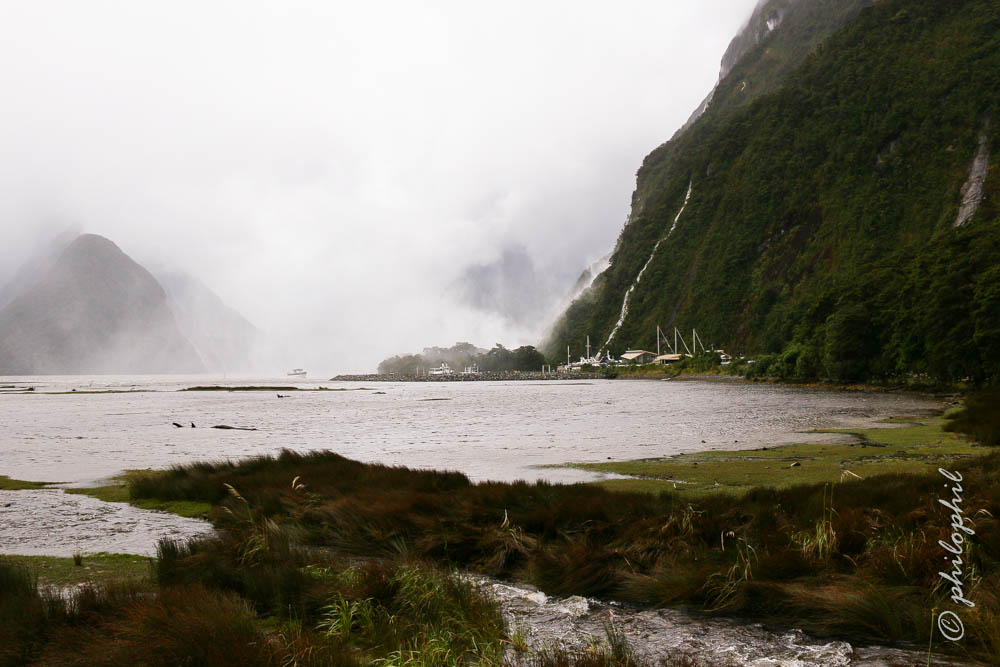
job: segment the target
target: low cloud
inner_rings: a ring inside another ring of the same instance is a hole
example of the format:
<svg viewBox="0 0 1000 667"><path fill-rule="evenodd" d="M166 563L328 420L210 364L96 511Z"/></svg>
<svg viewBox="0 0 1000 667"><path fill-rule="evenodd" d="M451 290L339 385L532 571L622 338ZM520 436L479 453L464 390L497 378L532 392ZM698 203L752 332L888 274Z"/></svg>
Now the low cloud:
<svg viewBox="0 0 1000 667"><path fill-rule="evenodd" d="M0 281L6 281L38 245L70 224L111 239L133 258L195 275L275 341L276 365L306 366L319 372L369 370L388 354L466 339L483 345L536 343L549 323L542 321L570 289L584 267L609 251L625 219L636 170L645 154L674 133L713 85L726 44L752 9L755 0L718 0L702 3L508 3L487 9L474 3L446 2L430 7L411 3L221 2L206 4L54 1L10 4L0 25L0 88L5 92L0 124Z"/></svg>

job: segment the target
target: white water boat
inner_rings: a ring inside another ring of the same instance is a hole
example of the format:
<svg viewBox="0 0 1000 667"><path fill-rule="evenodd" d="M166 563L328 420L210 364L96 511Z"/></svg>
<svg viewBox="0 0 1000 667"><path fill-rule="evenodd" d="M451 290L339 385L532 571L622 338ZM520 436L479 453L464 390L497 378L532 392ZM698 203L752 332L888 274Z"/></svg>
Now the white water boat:
<svg viewBox="0 0 1000 667"><path fill-rule="evenodd" d="M302 377L306 377L307 373L304 369L297 368L287 373L287 376Z"/></svg>

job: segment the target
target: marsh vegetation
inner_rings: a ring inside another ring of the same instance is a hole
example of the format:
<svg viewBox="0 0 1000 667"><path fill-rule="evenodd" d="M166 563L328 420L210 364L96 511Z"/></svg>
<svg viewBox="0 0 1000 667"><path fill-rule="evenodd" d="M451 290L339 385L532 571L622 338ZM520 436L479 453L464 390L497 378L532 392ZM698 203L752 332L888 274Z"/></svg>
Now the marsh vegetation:
<svg viewBox="0 0 1000 667"><path fill-rule="evenodd" d="M137 503L201 503L220 532L213 537L160 542L150 585L134 581L79 585L71 595L52 596L19 561L0 561L3 664L179 664L365 664L499 664L507 658L534 665L642 664L614 628L584 652L527 649L521 630L505 624L496 600L463 573L473 573L533 586L550 595L599 597L645 607L680 607L709 616L751 619L851 641L928 647L996 663L1000 655L1000 456L944 432L941 419L870 433L864 444L794 449L796 468L780 449L750 453L782 467L771 476L755 475L751 487L704 490L615 491L592 484L473 482L458 472L416 470L354 461L331 452L293 453L138 472L123 479L120 491ZM941 547L953 530L941 498L940 464L966 479L964 505L976 535L964 544L965 593L977 606L961 610L967 633L962 643L942 646L931 635L933 610L951 609L948 590L940 578ZM815 478L806 465L826 447L836 447L854 475L842 475L818 465ZM789 484L773 482L800 471L807 474ZM677 657L674 664L697 664L697 656Z"/></svg>

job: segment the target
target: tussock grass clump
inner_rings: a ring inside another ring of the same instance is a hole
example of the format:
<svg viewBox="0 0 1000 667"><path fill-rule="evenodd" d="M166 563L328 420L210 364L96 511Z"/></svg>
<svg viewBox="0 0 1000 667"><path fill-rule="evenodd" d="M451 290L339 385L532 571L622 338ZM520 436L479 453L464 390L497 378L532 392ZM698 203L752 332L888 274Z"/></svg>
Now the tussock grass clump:
<svg viewBox="0 0 1000 667"><path fill-rule="evenodd" d="M309 618L330 601L333 591L301 581L303 554L319 551L335 561L362 559L422 561L531 583L550 594L606 597L647 605L688 605L713 613L751 616L823 633L881 642L928 640L928 611L947 602L937 584L942 554L936 543L950 533L948 512L938 504L942 486L939 474L890 474L841 482L752 489L739 499L719 495L688 498L673 492L655 494L615 492L591 485L556 485L524 482L471 484L464 475L364 464L327 452L300 455L284 451L279 456L178 468L143 479L144 492L214 498L213 520L223 531L217 542L197 542L161 549L161 582L191 582L191 571L208 572L196 581L248 597L260 613L279 614L283 607ZM978 533L966 553L972 594L985 601L998 593L993 575L1000 567L1000 454L940 464L962 472L966 480L964 501ZM994 658L990 631L970 629L968 649L979 657ZM362 597L345 596L342 612L353 618L369 613ZM987 604L984 613L968 617L971 624L989 621ZM415 660L401 646L397 661Z"/></svg>
<svg viewBox="0 0 1000 667"><path fill-rule="evenodd" d="M370 563L343 571L338 577L348 584L336 594L323 609L318 629L336 642L370 653L377 647L391 648L383 664L466 664L473 662L500 664L506 635L504 623L496 604L472 583L431 567L410 563L392 565Z"/></svg>
<svg viewBox="0 0 1000 667"><path fill-rule="evenodd" d="M40 585L36 574L25 564L0 557L0 666L28 664L37 659L46 645L54 639L99 622L106 617L113 617L123 608L143 598L148 592L140 583L133 581L110 582L106 584L85 584L67 592L61 592Z"/></svg>
<svg viewBox="0 0 1000 667"><path fill-rule="evenodd" d="M950 420L943 428L947 431L962 433L974 440L988 446L1000 446L1000 390L993 390L971 395L965 399L963 407L956 411L945 416Z"/></svg>
<svg viewBox="0 0 1000 667"><path fill-rule="evenodd" d="M51 609L50 600L41 596L37 586L37 579L26 566L0 557L0 665L10 665L25 664L44 637L44 628L50 615L57 610Z"/></svg>
<svg viewBox="0 0 1000 667"><path fill-rule="evenodd" d="M232 594L212 592L200 587L168 587L156 594L119 608L115 614L104 615L100 622L65 629L59 633L38 659L40 665L119 665L138 664L163 667L186 664L211 665L274 665L266 636L256 622L256 617L247 602Z"/></svg>

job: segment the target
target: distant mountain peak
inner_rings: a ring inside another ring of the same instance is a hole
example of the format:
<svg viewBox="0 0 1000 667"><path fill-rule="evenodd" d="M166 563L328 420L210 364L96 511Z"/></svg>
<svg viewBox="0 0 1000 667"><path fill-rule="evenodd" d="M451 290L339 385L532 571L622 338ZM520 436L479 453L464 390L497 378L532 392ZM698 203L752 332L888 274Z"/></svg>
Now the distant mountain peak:
<svg viewBox="0 0 1000 667"><path fill-rule="evenodd" d="M204 367L191 343L181 334L168 304L165 291L152 275L107 238L93 234L82 234L67 245L49 267L0 310L0 374L183 373L200 372Z"/></svg>

